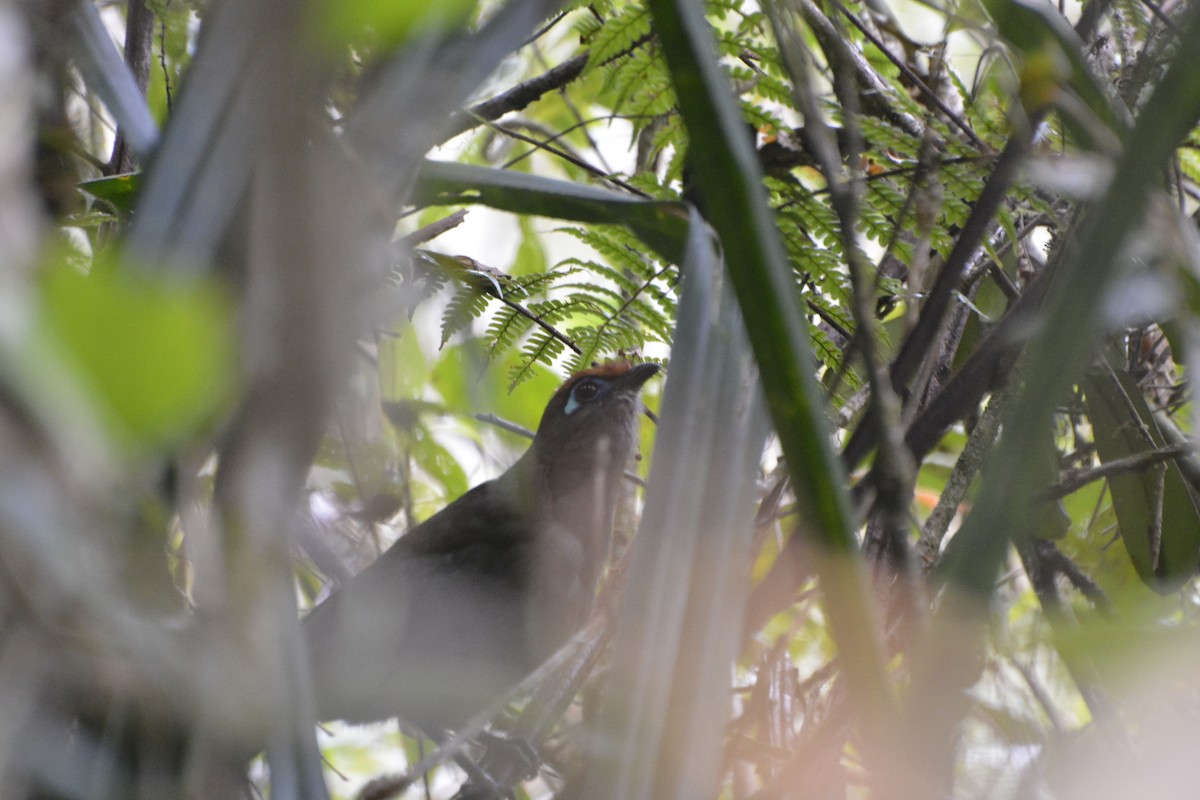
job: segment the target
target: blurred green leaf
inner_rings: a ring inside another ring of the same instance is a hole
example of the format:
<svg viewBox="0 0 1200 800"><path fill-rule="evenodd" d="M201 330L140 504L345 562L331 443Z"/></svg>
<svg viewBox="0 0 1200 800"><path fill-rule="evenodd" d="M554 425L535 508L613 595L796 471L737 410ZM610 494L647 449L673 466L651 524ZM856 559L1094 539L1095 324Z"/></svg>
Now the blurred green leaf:
<svg viewBox="0 0 1200 800"><path fill-rule="evenodd" d="M384 335L380 340L378 351L379 377L381 397L384 401L408 401L421 399L421 392L429 377L429 368L414 327L406 324L401 326L395 331Z"/></svg>
<svg viewBox="0 0 1200 800"><path fill-rule="evenodd" d="M483 413L494 414L504 420L535 431L546 403L561 382L561 378L551 370L543 369L534 370L530 379L521 384L520 388L510 392L504 369L487 366L487 356L477 342L446 348L444 357L433 370L432 382L449 409L467 416Z"/></svg>
<svg viewBox="0 0 1200 800"><path fill-rule="evenodd" d="M134 207L141 178L140 173L132 173L105 177L80 183L79 188L89 195L109 205L114 211L123 216L127 215Z"/></svg>
<svg viewBox="0 0 1200 800"><path fill-rule="evenodd" d="M63 30L70 42L69 51L86 83L104 103L119 125L122 135L140 156L145 157L153 150L159 139L157 127L131 71L122 58L100 16L97 6L87 0L77 0L68 5L68 23Z"/></svg>
<svg viewBox="0 0 1200 800"><path fill-rule="evenodd" d="M518 220L521 233L521 238L513 264L512 271L514 275L526 275L546 272L549 266L545 250L531 218L523 216Z"/></svg>
<svg viewBox="0 0 1200 800"><path fill-rule="evenodd" d="M979 702L973 712L996 731L1006 743L1013 744L1036 745L1042 743L1046 739L1044 731L1036 720L1030 718L1026 710L1015 711L1002 705L984 700Z"/></svg>
<svg viewBox="0 0 1200 800"><path fill-rule="evenodd" d="M1161 465L1134 472L1122 472L1108 479L1125 549L1142 580L1154 590L1164 594L1174 591L1194 575L1200 563L1200 516L1193 495L1175 461L1166 461ZM1121 371L1090 371L1083 380L1086 402L1101 463L1107 463L1163 447L1166 443L1140 389L1129 375Z"/></svg>
<svg viewBox="0 0 1200 800"><path fill-rule="evenodd" d="M390 49L424 34L462 27L472 16L476 7L476 0L341 0L329 0L317 6L314 31L332 47L360 40L366 32L379 44Z"/></svg>
<svg viewBox="0 0 1200 800"><path fill-rule="evenodd" d="M529 378L513 391L509 391L507 378L498 370L493 371L500 380L501 390L494 398L494 413L509 421L515 422L531 430L536 431L546 404L562 382L563 378L552 370L544 369L535 369Z"/></svg>
<svg viewBox="0 0 1200 800"><path fill-rule="evenodd" d="M47 268L42 286L41 333L80 378L118 442L153 447L167 446L192 434L215 414L229 397L233 375L232 306L216 283L195 281L183 283L122 269L120 264L113 262L96 266L88 276L60 262Z"/></svg>
<svg viewBox="0 0 1200 800"><path fill-rule="evenodd" d="M725 267L739 303L767 401L806 524L805 530L828 558L816 559L826 609L847 673L847 679L869 717L880 720L893 704L885 679L877 625L860 565L851 558L837 558L858 551L845 474L831 446L823 396L812 372L812 338L785 249L763 187L764 177L739 107L714 52L714 34L699 5L681 0L651 0L649 4L678 99L679 111L689 131L688 157L696 187L706 207L707 219L720 238L725 256Z"/></svg>
<svg viewBox="0 0 1200 800"><path fill-rule="evenodd" d="M445 489L445 497L454 498L464 495L469 487L466 473L455 457L444 447L423 427L417 427L412 441L411 453L417 464L422 470Z"/></svg>
<svg viewBox="0 0 1200 800"><path fill-rule="evenodd" d="M1110 143L1102 139L1122 138L1129 126L1126 118L1118 113L1107 93L1089 67L1083 55L1084 45L1058 9L1044 0L984 0L984 5L1000 32L1020 53L1021 100L1030 111L1037 111L1049 106L1065 106L1061 94L1067 91L1077 97L1103 126L1089 125L1075 113L1064 114L1064 121L1073 127L1073 132L1092 147Z"/></svg>

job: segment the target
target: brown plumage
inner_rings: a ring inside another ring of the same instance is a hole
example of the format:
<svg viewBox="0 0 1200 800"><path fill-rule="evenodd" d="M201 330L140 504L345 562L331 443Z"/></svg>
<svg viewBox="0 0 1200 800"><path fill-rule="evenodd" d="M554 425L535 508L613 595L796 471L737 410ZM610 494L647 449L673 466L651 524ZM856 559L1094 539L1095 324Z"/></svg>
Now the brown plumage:
<svg viewBox="0 0 1200 800"><path fill-rule="evenodd" d="M575 374L550 399L531 447L506 473L473 489L403 536L382 556L314 610L303 621L320 718L366 722L395 716L433 735L460 726L553 653L586 620L609 548L614 510L622 474L634 447L640 388L659 368L651 364L632 366L621 360Z"/></svg>

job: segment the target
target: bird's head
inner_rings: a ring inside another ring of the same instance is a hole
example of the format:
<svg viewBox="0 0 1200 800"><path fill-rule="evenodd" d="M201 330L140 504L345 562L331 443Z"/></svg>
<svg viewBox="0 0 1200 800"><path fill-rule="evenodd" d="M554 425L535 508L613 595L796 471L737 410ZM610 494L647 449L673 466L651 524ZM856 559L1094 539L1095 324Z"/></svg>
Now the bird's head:
<svg viewBox="0 0 1200 800"><path fill-rule="evenodd" d="M539 461L543 466L572 472L602 468L609 470L622 469L633 448L636 418L641 408L639 393L644 383L659 371L659 366L651 363L632 365L628 361L618 360L575 373L557 391L549 403L541 419L535 441Z"/></svg>

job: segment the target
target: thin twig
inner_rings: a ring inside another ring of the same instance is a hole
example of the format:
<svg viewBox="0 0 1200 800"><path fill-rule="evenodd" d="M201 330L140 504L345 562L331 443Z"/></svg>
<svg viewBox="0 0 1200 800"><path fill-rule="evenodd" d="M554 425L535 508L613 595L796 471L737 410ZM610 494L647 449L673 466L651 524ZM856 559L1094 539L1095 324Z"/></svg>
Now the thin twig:
<svg viewBox="0 0 1200 800"><path fill-rule="evenodd" d="M974 146L982 152L987 152L991 149L984 143L959 114L950 109L937 93L925 84L923 80L901 59L897 58L860 19L837 0L831 0L834 7L854 24L873 45L909 80L958 128L965 134Z"/></svg>
<svg viewBox="0 0 1200 800"><path fill-rule="evenodd" d="M160 25L160 41L159 64L163 75L166 104L169 118L173 109L173 100L170 75L166 60L166 25L163 21Z"/></svg>
<svg viewBox="0 0 1200 800"><path fill-rule="evenodd" d="M535 435L534 431L529 429L491 413L477 413L472 416L476 420L529 439L533 439Z"/></svg>
<svg viewBox="0 0 1200 800"><path fill-rule="evenodd" d="M1126 473L1139 471L1193 453L1192 444L1176 444L1135 454L1101 464L1095 467L1068 471L1058 483L1039 492L1034 499L1040 502L1047 502L1067 496L1093 482Z"/></svg>
<svg viewBox="0 0 1200 800"><path fill-rule="evenodd" d="M990 451L999 430L1005 398L1004 393L996 393L992 398L969 437L950 475L935 507L924 524L916 548L924 570L928 572L936 565L944 537L986 455Z"/></svg>
<svg viewBox="0 0 1200 800"><path fill-rule="evenodd" d="M522 43L521 48L531 45L552 29L568 15L568 10L563 10L554 16Z"/></svg>
<svg viewBox="0 0 1200 800"><path fill-rule="evenodd" d="M456 227L464 221L468 209L460 209L417 230L403 237L399 242L402 246L411 248L431 240Z"/></svg>
<svg viewBox="0 0 1200 800"><path fill-rule="evenodd" d="M526 143L560 158L584 170L595 177L645 199L652 199L648 193L635 187L620 179L614 177L603 170L589 163L582 158L562 148L549 144L550 139L539 140L520 132L509 126L486 120L480 119L480 123L484 124L505 135Z"/></svg>
<svg viewBox="0 0 1200 800"><path fill-rule="evenodd" d="M442 135L443 142L477 127L480 121L491 121L499 118L505 114L523 109L551 91L561 88L581 75L588 62L589 54L585 52L557 66L494 97L476 104L469 109L452 116L449 124Z"/></svg>
<svg viewBox="0 0 1200 800"><path fill-rule="evenodd" d="M521 110L550 92L563 88L582 74L590 59L590 51L585 51L555 67L494 97L476 104L466 111L453 115L442 135L443 142L472 129L479 124L478 120L493 121L508 113ZM608 64L629 54L651 40L653 35L647 34L634 41L626 48L603 62Z"/></svg>
<svg viewBox="0 0 1200 800"><path fill-rule="evenodd" d="M584 134L590 138L586 131L587 126L600 122L611 122L615 120L622 120L651 119L657 115L647 114L624 115L620 114L607 114L580 119L574 124L564 128L542 142L549 143L554 142L581 128L585 129ZM542 147L538 146L512 157L497 168L502 169L508 169L525 159L540 151Z"/></svg>

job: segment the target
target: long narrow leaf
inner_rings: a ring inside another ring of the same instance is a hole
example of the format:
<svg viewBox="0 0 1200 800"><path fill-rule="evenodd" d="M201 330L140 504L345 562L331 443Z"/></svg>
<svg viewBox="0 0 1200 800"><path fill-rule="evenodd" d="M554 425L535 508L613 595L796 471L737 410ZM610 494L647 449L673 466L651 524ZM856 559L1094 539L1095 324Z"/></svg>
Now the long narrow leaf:
<svg viewBox="0 0 1200 800"><path fill-rule="evenodd" d="M615 662L608 684L609 705L605 709L583 796L590 798L688 798L716 796L723 723L729 713L728 675L735 655L749 572L755 469L766 434L766 418L738 308L724 283L707 225L693 211L670 377L666 388L646 507L634 552L618 629Z"/></svg>
<svg viewBox="0 0 1200 800"><path fill-rule="evenodd" d="M76 0L67 30L74 39L74 60L89 87L101 98L116 121L120 130L134 150L144 157L150 153L158 142L158 130L145 100L130 70L123 60L105 28L95 4L89 0Z"/></svg>
<svg viewBox="0 0 1200 800"><path fill-rule="evenodd" d="M507 170L436 161L425 161L418 176L414 199L427 203L477 203L508 212L598 224L616 224L625 225L667 260L679 263L684 253L687 225L685 206L678 203L648 201L604 189Z"/></svg>
<svg viewBox="0 0 1200 800"><path fill-rule="evenodd" d="M689 155L695 178L725 251L729 274L744 316L770 410L808 528L831 557L818 567L831 626L851 682L869 714L879 714L890 705L877 629L861 570L849 560L857 547L844 473L832 449L822 396L815 381L810 339L800 300L762 187L763 177L727 81L715 59L712 32L704 18L702 6L689 0L650 0L650 5L677 92L680 111L689 131Z"/></svg>
<svg viewBox="0 0 1200 800"><path fill-rule="evenodd" d="M259 37L260 17L251 4L218 3L209 13L182 94L165 133L163 143L151 161L138 199L136 220L129 236L129 245L149 260L161 260L165 255L183 252L196 264L205 262L220 246L242 202L251 178L255 137L255 109L265 102L259 70L254 68L254 46Z"/></svg>
<svg viewBox="0 0 1200 800"><path fill-rule="evenodd" d="M1195 574L1200 560L1200 519L1194 498L1177 463L1168 461L1141 471L1121 473L1107 478L1123 543L1138 574L1149 587L1163 594L1174 592ZM1101 463L1108 463L1164 447L1165 440L1140 388L1127 372L1102 370L1085 374L1082 383L1097 450Z"/></svg>

